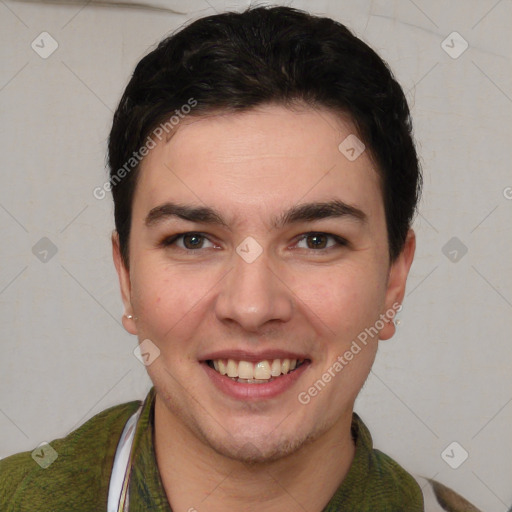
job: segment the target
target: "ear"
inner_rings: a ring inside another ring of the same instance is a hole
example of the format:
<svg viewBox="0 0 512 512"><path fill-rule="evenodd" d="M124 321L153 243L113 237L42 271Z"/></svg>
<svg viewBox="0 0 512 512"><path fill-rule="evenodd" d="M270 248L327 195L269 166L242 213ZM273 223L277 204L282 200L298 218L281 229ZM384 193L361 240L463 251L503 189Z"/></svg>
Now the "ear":
<svg viewBox="0 0 512 512"><path fill-rule="evenodd" d="M389 271L385 302L385 309L382 313L388 312L387 318L390 318L389 311L397 313L397 304L401 305L405 294L406 282L409 271L413 261L416 245L416 238L413 230L409 229L404 246L400 254L392 264ZM385 321L385 326L380 330L379 339L384 340L390 339L395 333L396 329L393 319Z"/></svg>
<svg viewBox="0 0 512 512"><path fill-rule="evenodd" d="M131 319L127 318L126 315L134 315L131 302L131 284L129 271L125 265L121 253L118 233L114 231L111 238L112 242L112 251L114 264L118 275L122 299L126 313L122 318L123 327L131 334L136 335L138 333L136 324L133 318Z"/></svg>

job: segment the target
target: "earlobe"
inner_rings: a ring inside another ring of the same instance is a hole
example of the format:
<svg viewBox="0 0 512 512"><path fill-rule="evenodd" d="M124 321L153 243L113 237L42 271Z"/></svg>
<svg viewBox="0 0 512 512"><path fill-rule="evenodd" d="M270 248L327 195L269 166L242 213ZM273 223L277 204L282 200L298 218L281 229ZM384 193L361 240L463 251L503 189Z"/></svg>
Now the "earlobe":
<svg viewBox="0 0 512 512"><path fill-rule="evenodd" d="M416 239L413 229L409 229L404 246L400 254L392 264L389 273L385 303L385 311L382 313L388 317L393 317L386 324L379 334L379 339L384 340L390 339L396 333L396 326L394 321L397 311L397 304L401 305L404 299L407 279L414 257L416 245Z"/></svg>
<svg viewBox="0 0 512 512"><path fill-rule="evenodd" d="M112 244L112 253L114 263L118 276L121 294L122 299L126 313L122 316L122 322L125 329L131 334L137 335L138 332L135 321L136 319L133 314L133 310L131 302L131 285L129 272L124 263L121 252L118 233L114 231L111 238Z"/></svg>

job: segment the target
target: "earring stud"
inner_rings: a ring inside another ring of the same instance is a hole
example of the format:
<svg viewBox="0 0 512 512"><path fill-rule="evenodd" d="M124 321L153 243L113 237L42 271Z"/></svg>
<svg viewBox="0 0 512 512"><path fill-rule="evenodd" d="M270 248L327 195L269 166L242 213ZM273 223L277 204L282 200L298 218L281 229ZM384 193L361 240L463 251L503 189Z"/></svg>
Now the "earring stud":
<svg viewBox="0 0 512 512"><path fill-rule="evenodd" d="M129 315L127 314L125 315L127 319L133 319L133 315Z"/></svg>

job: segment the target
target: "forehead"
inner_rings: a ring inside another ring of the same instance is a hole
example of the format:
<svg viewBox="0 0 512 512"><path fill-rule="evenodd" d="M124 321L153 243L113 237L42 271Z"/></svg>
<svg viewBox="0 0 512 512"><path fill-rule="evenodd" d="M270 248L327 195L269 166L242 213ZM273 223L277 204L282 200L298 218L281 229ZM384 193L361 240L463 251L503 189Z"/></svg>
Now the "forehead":
<svg viewBox="0 0 512 512"><path fill-rule="evenodd" d="M380 191L380 179L366 150L354 159L354 153L361 147L354 147L354 151L345 152L357 141L354 127L349 121L330 111L307 108L291 110L281 106L266 106L242 113L226 113L186 118L180 122L169 140L162 140L151 150L142 163L134 200L134 214L141 214L166 201L178 201L211 206L223 211L258 216L279 212L282 207L304 201L318 201L332 199L334 195L348 203L355 203L370 216L382 214L382 199Z"/></svg>

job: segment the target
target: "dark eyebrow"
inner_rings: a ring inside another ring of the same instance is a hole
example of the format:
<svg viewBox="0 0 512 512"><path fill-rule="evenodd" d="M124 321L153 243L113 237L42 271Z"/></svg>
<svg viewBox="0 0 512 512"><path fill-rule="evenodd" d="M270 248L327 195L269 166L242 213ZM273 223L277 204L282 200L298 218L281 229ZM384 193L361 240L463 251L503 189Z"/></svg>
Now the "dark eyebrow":
<svg viewBox="0 0 512 512"><path fill-rule="evenodd" d="M185 205L169 202L167 202L150 210L145 220L145 223L148 227L158 223L170 217L177 217L192 222L211 224L218 224L228 228L229 227L222 218L220 214L216 212L213 208L207 207Z"/></svg>
<svg viewBox="0 0 512 512"><path fill-rule="evenodd" d="M360 209L354 206L348 204L338 199L330 201L300 204L293 207L281 215L280 218L273 222L273 227L279 228L287 224L300 222L320 220L320 219L338 217L348 217L363 223L367 223L367 215Z"/></svg>
<svg viewBox="0 0 512 512"><path fill-rule="evenodd" d="M272 221L272 227L276 229L280 228L288 224L318 220L326 218L341 217L348 217L363 223L367 222L367 215L360 209L354 206L348 204L338 199L330 201L299 204L291 208ZM192 222L210 224L218 224L230 229L228 225L221 216L215 209L209 207L185 205L169 202L163 204L152 209L148 214L145 220L145 224L149 227L162 221L170 217L177 217Z"/></svg>

